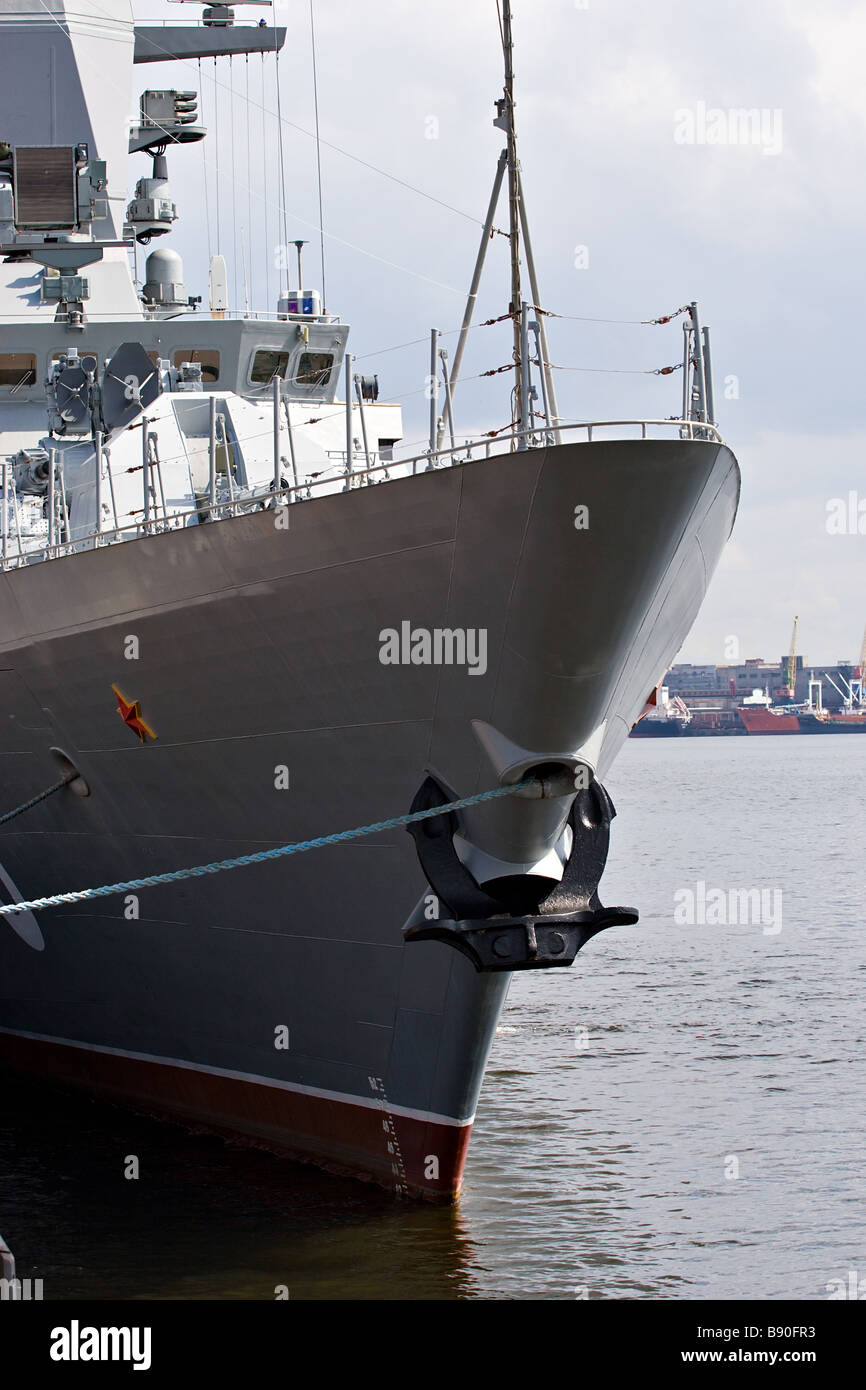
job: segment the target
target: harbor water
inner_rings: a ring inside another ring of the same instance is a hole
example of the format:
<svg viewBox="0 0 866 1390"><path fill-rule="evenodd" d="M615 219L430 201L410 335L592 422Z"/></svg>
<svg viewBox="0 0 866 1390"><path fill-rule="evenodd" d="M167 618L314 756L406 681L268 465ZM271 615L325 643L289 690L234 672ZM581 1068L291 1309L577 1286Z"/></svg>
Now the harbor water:
<svg viewBox="0 0 866 1390"><path fill-rule="evenodd" d="M618 810L601 900L640 908L638 927L610 929L588 944L572 969L515 975L490 1059L460 1201L452 1210L397 1203L384 1192L207 1136L134 1116L63 1090L0 1077L0 1225L23 1278L41 1279L44 1299L726 1299L827 1299L851 1273L866 1280L866 1221L862 1169L866 1083L862 998L866 979L863 926L866 909L866 737L631 740L607 783Z"/></svg>

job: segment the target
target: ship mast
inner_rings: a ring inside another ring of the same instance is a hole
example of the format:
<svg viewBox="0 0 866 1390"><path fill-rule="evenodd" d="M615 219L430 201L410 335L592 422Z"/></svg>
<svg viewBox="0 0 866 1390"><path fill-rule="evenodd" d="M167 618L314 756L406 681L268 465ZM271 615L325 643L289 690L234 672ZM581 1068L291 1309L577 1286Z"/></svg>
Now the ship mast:
<svg viewBox="0 0 866 1390"><path fill-rule="evenodd" d="M520 181L514 113L514 81L511 0L502 0L502 40L505 71L503 102L497 103L498 115L497 124L502 125L506 131L509 205L509 221L511 276L511 301L509 307L513 325L513 351L515 374L513 421L521 429L525 429L525 413L528 402L524 401L523 360L527 345L523 340L521 319L522 307L520 252Z"/></svg>
<svg viewBox="0 0 866 1390"><path fill-rule="evenodd" d="M495 230L494 221L506 170L508 175L511 293L509 312L513 325L513 355L515 375L513 422L524 432L531 418L530 401L526 399L529 376L529 329L536 333L547 408L547 434L556 443L561 442L557 427L559 415L535 264L531 244L525 198L518 155L514 109L514 80L511 0L496 0L501 22L501 35L505 68L504 96L496 101L495 126L506 133L506 147L500 154L492 192L483 229L448 387L451 403L457 385L488 247ZM521 240L532 300L524 312L521 276ZM438 421L437 442L440 449L444 435L445 421ZM530 445L525 433L517 439L517 448L526 448ZM537 315L537 323L529 324L529 310Z"/></svg>

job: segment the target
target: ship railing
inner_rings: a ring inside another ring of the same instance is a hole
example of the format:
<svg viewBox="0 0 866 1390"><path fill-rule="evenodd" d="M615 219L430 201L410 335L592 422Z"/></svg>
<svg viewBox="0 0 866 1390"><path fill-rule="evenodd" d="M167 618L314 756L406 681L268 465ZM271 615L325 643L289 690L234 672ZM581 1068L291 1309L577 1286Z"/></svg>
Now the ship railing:
<svg viewBox="0 0 866 1390"><path fill-rule="evenodd" d="M439 459L450 459L455 462L469 461L477 456L477 451L483 450L483 457L490 457L493 451L497 453L550 446L563 442L598 442L598 431L632 428L639 432L637 437L643 440L650 439L649 428L665 429L682 439L723 443L723 437L716 427L706 422L673 418L660 419L631 419L602 421L558 422L554 425L492 432L466 439L462 444L446 449L427 450L410 458L394 457L391 464L436 465ZM562 440L565 435L577 435L574 439Z"/></svg>
<svg viewBox="0 0 866 1390"><path fill-rule="evenodd" d="M362 468L354 467L355 459L345 452L329 450L327 455L334 463L319 476L310 475L291 484L283 483L281 470L286 461L279 453L280 444L275 430L275 480L254 489L240 489L235 481L226 500L218 500L214 494L215 464L211 467L212 482L208 494L189 507L168 508L162 483L160 459L150 460L150 468L157 473L161 503L140 520L121 526L103 524L90 533L51 539L40 545L38 538L23 537L17 517L18 502L9 464L3 464L3 481L8 483L9 497L2 500L2 548L0 569L7 570L198 524L210 524L258 510L310 500L330 492L343 492L504 454L548 445L552 441L553 428L509 430L464 440L461 444L409 456L381 459ZM724 443L718 428L704 422L676 419L645 419L583 422L556 422L555 433L566 442L600 442L601 431L634 429L639 440L651 439L650 430L665 429L681 439ZM97 494L97 504L101 511L101 487ZM294 444L290 439L290 451L294 456Z"/></svg>

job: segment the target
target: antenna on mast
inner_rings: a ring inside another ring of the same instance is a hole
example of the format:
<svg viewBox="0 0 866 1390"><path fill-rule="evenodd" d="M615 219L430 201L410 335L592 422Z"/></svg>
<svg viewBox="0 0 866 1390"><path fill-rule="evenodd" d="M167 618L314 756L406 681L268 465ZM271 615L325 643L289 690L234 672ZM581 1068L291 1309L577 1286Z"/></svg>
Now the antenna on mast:
<svg viewBox="0 0 866 1390"><path fill-rule="evenodd" d="M293 244L295 245L297 254L298 276L298 293L303 294L302 254L303 247L309 243L305 240L295 240Z"/></svg>

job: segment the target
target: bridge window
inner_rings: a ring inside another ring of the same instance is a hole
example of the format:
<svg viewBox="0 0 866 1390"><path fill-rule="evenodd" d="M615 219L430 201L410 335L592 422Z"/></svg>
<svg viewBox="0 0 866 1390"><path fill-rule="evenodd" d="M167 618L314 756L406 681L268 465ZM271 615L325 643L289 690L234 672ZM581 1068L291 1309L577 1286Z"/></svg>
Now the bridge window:
<svg viewBox="0 0 866 1390"><path fill-rule="evenodd" d="M270 384L278 374L284 381L288 372L289 353L264 349L258 349L255 354L250 375L251 382L258 384Z"/></svg>
<svg viewBox="0 0 866 1390"><path fill-rule="evenodd" d="M219 380L220 357L219 351L215 349L195 348L181 348L174 351L174 366L178 367L185 362L190 362L200 364L202 369L202 378L204 382L215 382Z"/></svg>
<svg viewBox="0 0 866 1390"><path fill-rule="evenodd" d="M36 356L28 353L0 353L0 387L10 388L13 395L16 390L36 385Z"/></svg>
<svg viewBox="0 0 866 1390"><path fill-rule="evenodd" d="M321 389L327 386L329 381L334 362L334 357L332 353L303 352L299 358L296 374L294 379L296 384L316 387Z"/></svg>

